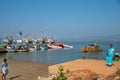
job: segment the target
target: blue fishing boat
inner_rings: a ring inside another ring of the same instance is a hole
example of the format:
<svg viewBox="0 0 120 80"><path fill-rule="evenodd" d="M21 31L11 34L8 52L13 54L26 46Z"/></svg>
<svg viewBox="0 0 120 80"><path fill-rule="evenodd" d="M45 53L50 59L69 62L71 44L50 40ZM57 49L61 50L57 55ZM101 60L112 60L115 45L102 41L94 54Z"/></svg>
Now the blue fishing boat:
<svg viewBox="0 0 120 80"><path fill-rule="evenodd" d="M44 45L43 45L39 47L41 48L39 49L44 50L48 50L48 47Z"/></svg>

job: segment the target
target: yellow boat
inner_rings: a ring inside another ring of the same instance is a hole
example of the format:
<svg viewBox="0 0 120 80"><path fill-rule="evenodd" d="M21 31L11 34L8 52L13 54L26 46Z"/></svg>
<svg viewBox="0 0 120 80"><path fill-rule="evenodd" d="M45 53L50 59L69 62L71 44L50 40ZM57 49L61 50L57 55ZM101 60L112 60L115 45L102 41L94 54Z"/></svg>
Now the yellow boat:
<svg viewBox="0 0 120 80"><path fill-rule="evenodd" d="M86 46L82 47L81 52L101 52L102 50L101 46L99 45L88 45L90 46Z"/></svg>

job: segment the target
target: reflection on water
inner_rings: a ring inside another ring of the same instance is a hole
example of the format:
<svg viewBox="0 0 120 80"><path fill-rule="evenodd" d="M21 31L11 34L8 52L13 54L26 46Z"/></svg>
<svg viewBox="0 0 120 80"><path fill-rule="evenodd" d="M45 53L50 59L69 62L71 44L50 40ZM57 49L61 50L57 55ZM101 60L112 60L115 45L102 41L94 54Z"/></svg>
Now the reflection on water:
<svg viewBox="0 0 120 80"><path fill-rule="evenodd" d="M43 51L29 52L25 52L9 53L0 53L0 58L5 58L14 60L29 61L43 63L47 63L52 64L61 63L73 60L80 59L84 56L86 56L84 57L88 59L92 59L96 57L98 58L96 59L103 59L106 55L107 48L110 46L108 45L112 42L102 42L98 43L101 44L103 51L99 53L81 53L80 51L82 47L86 45L91 44L90 42L68 42L70 43L65 43L71 45L75 48L70 49L58 50L51 50ZM120 47L120 43L116 42L114 43L112 43L117 51L120 51L119 49Z"/></svg>

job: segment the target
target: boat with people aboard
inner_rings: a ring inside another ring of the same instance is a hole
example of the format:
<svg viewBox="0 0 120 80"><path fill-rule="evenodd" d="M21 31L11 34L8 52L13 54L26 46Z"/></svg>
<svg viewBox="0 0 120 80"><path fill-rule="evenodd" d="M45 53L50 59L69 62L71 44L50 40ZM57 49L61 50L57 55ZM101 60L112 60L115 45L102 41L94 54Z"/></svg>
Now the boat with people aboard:
<svg viewBox="0 0 120 80"><path fill-rule="evenodd" d="M81 52L101 52L102 51L102 47L98 44L92 44L82 47Z"/></svg>

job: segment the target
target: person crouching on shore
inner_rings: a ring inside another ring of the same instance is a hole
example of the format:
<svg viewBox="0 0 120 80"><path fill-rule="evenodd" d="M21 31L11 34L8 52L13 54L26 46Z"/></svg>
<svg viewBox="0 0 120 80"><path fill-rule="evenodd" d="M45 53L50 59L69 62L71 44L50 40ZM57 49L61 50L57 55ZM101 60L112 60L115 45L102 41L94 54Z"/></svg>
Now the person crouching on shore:
<svg viewBox="0 0 120 80"><path fill-rule="evenodd" d="M2 76L2 80L6 80L6 75L10 72L8 70L8 66L7 59L4 59L1 65L1 70Z"/></svg>

